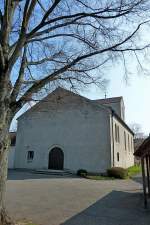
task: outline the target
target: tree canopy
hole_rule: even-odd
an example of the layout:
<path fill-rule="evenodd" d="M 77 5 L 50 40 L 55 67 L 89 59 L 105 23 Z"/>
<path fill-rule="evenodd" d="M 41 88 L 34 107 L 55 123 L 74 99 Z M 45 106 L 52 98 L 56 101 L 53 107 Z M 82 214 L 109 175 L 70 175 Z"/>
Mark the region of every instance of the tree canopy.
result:
<path fill-rule="evenodd" d="M 42 90 L 50 90 L 51 86 L 58 85 L 75 88 L 80 85 L 85 85 L 92 84 L 103 85 L 103 81 L 102 74 L 105 69 L 105 65 L 113 64 L 120 58 L 126 68 L 126 58 L 130 53 L 134 57 L 141 66 L 138 54 L 149 48 L 150 41 L 148 38 L 143 41 L 143 30 L 146 25 L 149 30 L 150 14 L 150 0 L 56 0 L 1 0 L 0 3 L 0 225 L 7 225 L 13 224 L 7 215 L 5 208 L 5 196 L 7 173 L 7 158 L 10 141 L 9 136 L 9 127 L 14 116 L 25 104 L 31 100 Z"/>
<path fill-rule="evenodd" d="M 100 1 L 96 0 L 92 1 L 86 0 L 31 0 L 7 0 L 0 3 L 0 69 L 1 71 L 0 82 L 1 91 L 0 96 L 1 101 L 5 95 L 2 94 L 2 90 L 6 84 L 8 93 L 7 98 L 9 97 L 13 108 L 17 109 L 21 107 L 28 101 L 33 98 L 34 94 L 38 92 L 43 88 L 49 89 L 50 85 L 57 84 L 75 87 L 80 84 L 87 85 L 93 83 L 103 85 L 102 72 L 106 63 L 114 62 L 121 57 L 124 63 L 126 55 L 131 51 L 137 59 L 137 52 L 145 49 L 149 47 L 149 43 L 144 43 L 138 39 L 143 26 L 149 23 L 149 6 L 150 2 L 145 0 L 108 0 Z M 7 81 L 4 86 L 4 80 Z"/>

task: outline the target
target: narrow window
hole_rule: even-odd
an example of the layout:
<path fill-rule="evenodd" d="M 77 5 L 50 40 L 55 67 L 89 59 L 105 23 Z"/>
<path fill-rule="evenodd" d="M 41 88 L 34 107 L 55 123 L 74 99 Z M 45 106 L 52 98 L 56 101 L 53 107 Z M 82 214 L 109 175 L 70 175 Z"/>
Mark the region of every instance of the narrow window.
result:
<path fill-rule="evenodd" d="M 34 157 L 34 151 L 28 151 L 27 156 L 27 161 L 32 161 Z"/>
<path fill-rule="evenodd" d="M 115 124 L 115 139 L 118 144 L 120 140 L 119 128 L 120 127 Z"/>
<path fill-rule="evenodd" d="M 132 136 L 130 140 L 131 140 L 131 145 L 130 143 L 131 149 L 131 153 L 133 150 L 132 142 L 133 144 L 132 140 Z"/>
<path fill-rule="evenodd" d="M 115 139 L 117 143 L 117 125 L 115 123 Z"/>
<path fill-rule="evenodd" d="M 125 151 L 126 149 L 126 132 L 124 130 L 124 141 Z"/>
<path fill-rule="evenodd" d="M 118 127 L 118 142 L 120 142 L 120 137 L 119 126 Z"/>
<path fill-rule="evenodd" d="M 119 163 L 119 152 L 117 152 L 117 160 Z"/>
<path fill-rule="evenodd" d="M 128 148 L 130 152 L 130 145 L 129 134 L 128 135 Z"/>

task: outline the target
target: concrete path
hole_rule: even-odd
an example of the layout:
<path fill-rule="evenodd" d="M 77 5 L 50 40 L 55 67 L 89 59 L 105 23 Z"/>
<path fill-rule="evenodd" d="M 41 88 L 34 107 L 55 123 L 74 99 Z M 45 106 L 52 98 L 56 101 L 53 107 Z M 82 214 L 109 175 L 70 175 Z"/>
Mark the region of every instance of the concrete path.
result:
<path fill-rule="evenodd" d="M 142 185 L 141 187 L 140 179 L 134 179 L 137 181 L 129 180 L 95 181 L 77 178 L 66 178 L 33 174 L 22 172 L 12 172 L 9 174 L 9 178 L 7 184 L 7 202 L 8 210 L 13 217 L 18 220 L 26 219 L 33 222 L 38 225 L 112 225 L 150 225 L 150 210 L 144 210 L 143 205 L 143 201 L 141 191 Z"/>

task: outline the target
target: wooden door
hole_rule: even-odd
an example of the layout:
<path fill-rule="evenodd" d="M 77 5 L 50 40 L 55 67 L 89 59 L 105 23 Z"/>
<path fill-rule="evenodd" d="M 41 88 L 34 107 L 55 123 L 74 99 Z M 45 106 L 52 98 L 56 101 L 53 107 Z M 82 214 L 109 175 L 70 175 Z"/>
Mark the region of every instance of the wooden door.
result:
<path fill-rule="evenodd" d="M 60 148 L 56 147 L 52 149 L 49 154 L 49 163 L 48 168 L 51 169 L 58 170 L 62 170 L 64 165 L 64 154 L 62 150 Z"/>

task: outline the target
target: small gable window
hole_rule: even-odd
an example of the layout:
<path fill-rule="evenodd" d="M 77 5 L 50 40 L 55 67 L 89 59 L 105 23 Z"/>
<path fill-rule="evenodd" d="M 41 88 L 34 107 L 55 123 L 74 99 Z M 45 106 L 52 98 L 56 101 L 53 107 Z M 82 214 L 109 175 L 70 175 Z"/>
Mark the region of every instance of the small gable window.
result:
<path fill-rule="evenodd" d="M 27 161 L 29 162 L 33 161 L 34 155 L 34 151 L 28 151 L 27 156 Z"/>

